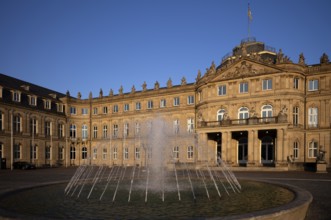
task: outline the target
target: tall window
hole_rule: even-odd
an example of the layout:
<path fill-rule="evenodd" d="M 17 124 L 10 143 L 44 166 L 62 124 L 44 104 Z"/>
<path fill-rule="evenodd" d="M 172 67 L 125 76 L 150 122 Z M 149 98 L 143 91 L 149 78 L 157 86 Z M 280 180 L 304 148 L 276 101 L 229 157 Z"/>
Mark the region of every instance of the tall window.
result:
<path fill-rule="evenodd" d="M 241 107 L 238 112 L 238 118 L 241 119 L 245 119 L 249 118 L 249 111 L 247 107 Z"/>
<path fill-rule="evenodd" d="M 299 144 L 297 141 L 293 143 L 293 157 L 294 159 L 298 159 L 299 157 Z"/>
<path fill-rule="evenodd" d="M 299 124 L 299 107 L 295 106 L 294 108 L 293 106 L 293 126 L 298 126 Z"/>
<path fill-rule="evenodd" d="M 39 133 L 37 131 L 37 119 L 33 118 L 31 118 L 30 123 L 30 128 L 31 134 L 37 135 L 35 134 Z"/>
<path fill-rule="evenodd" d="M 45 136 L 51 136 L 51 122 L 47 121 L 45 123 Z"/>
<path fill-rule="evenodd" d="M 140 134 L 140 124 L 141 123 L 137 122 L 135 124 L 135 136 L 139 136 Z"/>
<path fill-rule="evenodd" d="M 98 109 L 99 108 L 95 107 L 93 109 L 93 114 L 96 115 L 98 114 Z"/>
<path fill-rule="evenodd" d="M 180 98 L 178 97 L 174 97 L 173 102 L 174 107 L 175 106 L 179 106 L 180 104 Z"/>
<path fill-rule="evenodd" d="M 4 153 L 3 152 L 3 148 L 4 148 L 2 143 L 0 143 L 0 158 L 3 158 Z"/>
<path fill-rule="evenodd" d="M 220 85 L 218 88 L 218 95 L 221 96 L 226 95 L 226 85 Z"/>
<path fill-rule="evenodd" d="M 13 99 L 12 100 L 16 102 L 20 102 L 21 100 L 21 93 L 18 91 L 14 91 L 13 94 Z"/>
<path fill-rule="evenodd" d="M 239 92 L 242 93 L 248 93 L 248 82 L 241 82 L 239 86 Z"/>
<path fill-rule="evenodd" d="M 115 161 L 118 157 L 118 152 L 117 147 L 114 147 L 113 150 L 113 158 Z"/>
<path fill-rule="evenodd" d="M 136 110 L 141 110 L 141 103 L 140 102 L 136 102 Z"/>
<path fill-rule="evenodd" d="M 76 115 L 76 108 L 71 106 L 70 109 L 70 114 L 75 115 Z"/>
<path fill-rule="evenodd" d="M 62 146 L 63 147 L 59 147 L 58 150 L 58 158 L 59 160 L 63 160 L 64 158 L 64 147 Z"/>
<path fill-rule="evenodd" d="M 308 157 L 311 158 L 316 158 L 317 156 L 318 142 L 317 142 L 313 140 L 313 141 L 309 143 L 308 150 Z"/>
<path fill-rule="evenodd" d="M 310 108 L 308 110 L 308 126 L 311 127 L 317 127 L 318 125 L 318 108 L 314 107 Z"/>
<path fill-rule="evenodd" d="M 319 82 L 316 78 L 315 80 L 309 80 L 308 89 L 310 91 L 317 91 L 319 86 Z"/>
<path fill-rule="evenodd" d="M 45 151 L 45 158 L 46 160 L 50 160 L 51 156 L 51 147 L 50 146 L 46 146 Z"/>
<path fill-rule="evenodd" d="M 97 158 L 97 148 L 95 148 L 97 147 L 93 148 L 93 160 L 96 160 Z"/>
<path fill-rule="evenodd" d="M 262 80 L 262 89 L 265 90 L 272 90 L 272 79 L 266 79 Z"/>
<path fill-rule="evenodd" d="M 72 138 L 76 138 L 76 125 L 75 124 L 71 124 L 70 127 L 69 136 Z"/>
<path fill-rule="evenodd" d="M 60 123 L 58 125 L 58 136 L 59 138 L 63 138 L 65 136 L 64 129 L 64 124 Z"/>
<path fill-rule="evenodd" d="M 85 147 L 82 147 L 82 159 L 87 159 L 87 147 L 83 146 Z"/>
<path fill-rule="evenodd" d="M 136 147 L 135 150 L 135 159 L 138 159 L 136 160 L 140 159 L 140 148 Z"/>
<path fill-rule="evenodd" d="M 127 160 L 129 159 L 129 150 L 126 146 L 126 148 L 124 148 L 124 159 Z"/>
<path fill-rule="evenodd" d="M 188 105 L 190 105 L 194 104 L 194 96 L 192 95 L 190 96 L 188 96 L 187 101 Z"/>
<path fill-rule="evenodd" d="M 82 108 L 82 115 L 88 115 L 88 108 Z"/>
<path fill-rule="evenodd" d="M 296 77 L 293 79 L 293 88 L 295 89 L 299 89 L 299 79 L 300 78 Z"/>
<path fill-rule="evenodd" d="M 49 100 L 44 100 L 44 108 L 47 109 L 51 109 L 51 101 Z"/>
<path fill-rule="evenodd" d="M 75 147 L 71 146 L 70 149 L 70 159 L 76 159 L 76 151 Z"/>
<path fill-rule="evenodd" d="M 147 103 L 147 109 L 153 109 L 153 101 L 151 100 L 150 99 Z"/>
<path fill-rule="evenodd" d="M 179 124 L 179 120 L 177 119 L 173 121 L 173 125 L 174 133 L 177 134 L 179 133 L 180 128 Z"/>
<path fill-rule="evenodd" d="M 82 139 L 87 139 L 88 137 L 88 129 L 87 125 L 83 125 L 82 128 Z"/>
<path fill-rule="evenodd" d="M 263 107 L 262 105 L 261 116 L 264 118 L 269 118 L 273 116 L 273 110 L 271 105 L 264 105 Z"/>
<path fill-rule="evenodd" d="M 129 111 L 129 104 L 124 104 L 124 109 L 125 113 L 127 111 Z"/>
<path fill-rule="evenodd" d="M 21 132 L 21 119 L 20 115 L 14 115 L 13 118 L 13 130 L 16 134 L 17 133 Z"/>
<path fill-rule="evenodd" d="M 103 114 L 108 114 L 108 108 L 109 107 L 105 106 L 103 108 Z"/>
<path fill-rule="evenodd" d="M 188 133 L 192 133 L 194 130 L 194 119 L 193 118 L 189 118 L 188 120 L 187 118 L 187 131 Z"/>
<path fill-rule="evenodd" d="M 117 138 L 118 136 L 118 129 L 119 129 L 117 124 L 114 124 L 113 127 L 113 138 Z"/>
<path fill-rule="evenodd" d="M 124 125 L 124 137 L 128 137 L 129 135 L 129 125 L 130 124 L 126 123 Z"/>
<path fill-rule="evenodd" d="M 107 159 L 107 148 L 103 148 L 102 155 L 102 159 L 105 160 Z"/>
<path fill-rule="evenodd" d="M 1 110 L 0 112 L 0 131 L 4 130 L 3 116 L 3 112 Z"/>
<path fill-rule="evenodd" d="M 21 159 L 21 145 L 19 144 L 15 144 L 14 147 L 14 159 Z"/>
<path fill-rule="evenodd" d="M 173 158 L 175 159 L 179 159 L 179 146 L 175 146 L 173 149 Z"/>
<path fill-rule="evenodd" d="M 218 121 L 222 121 L 224 118 L 225 110 L 224 109 L 220 109 L 217 113 L 217 119 Z"/>
<path fill-rule="evenodd" d="M 103 127 L 103 138 L 107 138 L 108 136 L 108 127 L 109 126 L 105 125 Z"/>
<path fill-rule="evenodd" d="M 98 136 L 98 127 L 95 125 L 93 128 L 93 138 L 95 138 L 95 140 Z"/>
<path fill-rule="evenodd" d="M 119 110 L 118 105 L 114 105 L 113 108 L 113 113 L 117 113 Z"/>
<path fill-rule="evenodd" d="M 194 154 L 193 147 L 194 146 L 188 146 L 187 151 L 187 158 L 189 159 L 193 159 Z"/>
<path fill-rule="evenodd" d="M 161 99 L 160 104 L 160 106 L 161 108 L 166 107 L 166 99 Z"/>
<path fill-rule="evenodd" d="M 37 104 L 37 97 L 35 96 L 29 96 L 29 104 L 32 106 L 36 106 Z"/>
<path fill-rule="evenodd" d="M 38 146 L 36 145 L 32 146 L 31 147 L 31 159 L 34 160 L 38 159 Z"/>
<path fill-rule="evenodd" d="M 60 103 L 55 104 L 57 105 L 57 112 L 63 112 L 64 108 L 64 105 Z"/>

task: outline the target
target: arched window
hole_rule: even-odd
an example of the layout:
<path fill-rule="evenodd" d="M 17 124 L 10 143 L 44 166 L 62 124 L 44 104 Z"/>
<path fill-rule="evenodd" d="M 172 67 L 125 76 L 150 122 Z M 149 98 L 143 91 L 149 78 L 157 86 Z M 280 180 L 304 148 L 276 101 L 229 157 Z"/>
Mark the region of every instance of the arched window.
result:
<path fill-rule="evenodd" d="M 273 109 L 271 105 L 264 105 L 263 107 L 262 105 L 261 112 L 261 116 L 264 118 L 268 118 L 273 116 Z"/>
<path fill-rule="evenodd" d="M 88 129 L 87 125 L 83 125 L 82 128 L 82 139 L 87 139 L 88 137 Z"/>
<path fill-rule="evenodd" d="M 245 119 L 249 118 L 249 109 L 246 107 L 241 107 L 238 111 L 238 119 L 240 119 L 239 123 L 241 124 L 245 124 L 246 122 L 247 121 Z"/>
<path fill-rule="evenodd" d="M 217 120 L 220 121 L 224 120 L 224 115 L 226 111 L 224 109 L 220 109 L 217 113 Z"/>
<path fill-rule="evenodd" d="M 87 147 L 84 146 L 82 149 L 82 159 L 87 159 Z"/>

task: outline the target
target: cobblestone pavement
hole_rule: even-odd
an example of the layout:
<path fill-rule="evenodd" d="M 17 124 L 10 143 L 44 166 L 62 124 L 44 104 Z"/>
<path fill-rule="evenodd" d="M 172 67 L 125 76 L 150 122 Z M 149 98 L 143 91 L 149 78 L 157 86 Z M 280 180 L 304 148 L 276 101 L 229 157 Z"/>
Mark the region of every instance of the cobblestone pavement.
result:
<path fill-rule="evenodd" d="M 331 170 L 328 170 L 329 172 L 325 174 L 319 174 L 311 172 L 303 172 L 305 171 L 293 172 L 234 172 L 237 178 L 264 180 L 292 185 L 308 190 L 313 195 L 313 201 L 309 209 L 306 219 L 309 220 L 322 220 L 331 219 Z M 0 194 L 9 191 L 50 182 L 65 181 L 69 181 L 77 168 L 71 167 L 69 168 L 53 168 L 30 170 L 0 170 Z"/>

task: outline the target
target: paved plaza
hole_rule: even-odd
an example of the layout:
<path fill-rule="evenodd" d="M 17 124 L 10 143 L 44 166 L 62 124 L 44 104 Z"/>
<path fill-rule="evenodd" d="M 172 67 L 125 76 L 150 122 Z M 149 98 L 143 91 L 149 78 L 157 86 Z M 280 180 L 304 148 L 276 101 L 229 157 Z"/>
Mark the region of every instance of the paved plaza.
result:
<path fill-rule="evenodd" d="M 312 172 L 299 171 L 297 172 L 277 172 L 273 171 L 267 172 L 235 172 L 235 175 L 239 178 L 258 180 L 265 180 L 280 183 L 292 185 L 308 190 L 313 195 L 313 201 L 309 209 L 306 219 L 309 220 L 314 220 L 331 219 L 331 169 L 327 174 L 319 174 Z M 9 191 L 32 186 L 52 182 L 58 182 L 69 181 L 76 169 L 74 166 L 69 168 L 53 168 L 30 170 L 0 170 L 0 194 Z"/>

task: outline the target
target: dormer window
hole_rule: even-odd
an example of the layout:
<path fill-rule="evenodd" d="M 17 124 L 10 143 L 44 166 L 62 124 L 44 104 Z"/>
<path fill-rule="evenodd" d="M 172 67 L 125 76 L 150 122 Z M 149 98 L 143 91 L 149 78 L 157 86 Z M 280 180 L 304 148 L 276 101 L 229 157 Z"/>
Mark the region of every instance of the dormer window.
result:
<path fill-rule="evenodd" d="M 36 106 L 37 104 L 37 97 L 35 96 L 29 96 L 29 104 L 32 106 Z"/>
<path fill-rule="evenodd" d="M 49 109 L 50 111 L 51 107 L 51 101 L 49 100 L 44 100 L 44 107 L 45 109 Z"/>
<path fill-rule="evenodd" d="M 63 112 L 63 104 L 59 103 L 57 103 L 57 112 Z"/>
<path fill-rule="evenodd" d="M 23 85 L 20 87 L 27 91 L 29 91 L 30 87 L 31 86 L 25 85 Z"/>
<path fill-rule="evenodd" d="M 18 91 L 13 91 L 12 94 L 13 94 L 12 99 L 14 102 L 20 102 L 21 100 L 21 93 Z"/>

